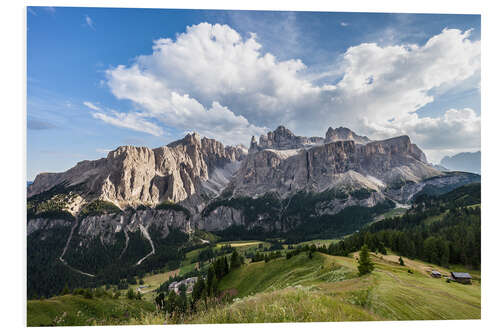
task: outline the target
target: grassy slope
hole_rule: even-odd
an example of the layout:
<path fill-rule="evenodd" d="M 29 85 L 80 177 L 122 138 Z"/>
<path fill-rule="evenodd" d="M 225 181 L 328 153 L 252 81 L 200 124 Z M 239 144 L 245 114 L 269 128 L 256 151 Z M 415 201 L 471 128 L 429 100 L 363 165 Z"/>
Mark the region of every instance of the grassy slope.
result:
<path fill-rule="evenodd" d="M 29 300 L 27 303 L 27 322 L 28 326 L 71 326 L 104 325 L 114 325 L 127 323 L 133 318 L 139 317 L 142 312 L 147 311 L 149 312 L 154 310 L 154 305 L 150 302 L 139 300 L 129 300 L 124 298 L 116 299 L 112 299 L 107 297 L 87 299 L 80 295 L 66 295 L 54 297 L 46 300 Z"/>
<path fill-rule="evenodd" d="M 480 284 L 475 280 L 472 285 L 463 285 L 456 283 L 446 283 L 444 279 L 430 278 L 423 268 L 428 264 L 404 258 L 407 267 L 400 266 L 388 258 L 373 257 L 376 269 L 372 274 L 362 277 L 356 277 L 356 261 L 352 258 L 327 256 L 316 252 L 311 261 L 303 254 L 290 260 L 280 259 L 267 263 L 256 263 L 247 265 L 231 273 L 221 281 L 221 288 L 234 288 L 238 290 L 238 299 L 234 303 L 205 312 L 189 321 L 196 323 L 266 322 L 295 321 L 339 321 L 362 320 L 412 320 L 435 319 L 465 319 L 480 318 Z M 444 272 L 448 272 L 445 268 L 432 266 Z M 330 275 L 326 274 L 331 268 L 336 268 Z M 407 272 L 408 268 L 414 270 L 413 275 Z"/>
<path fill-rule="evenodd" d="M 310 260 L 304 252 L 299 255 L 295 256 L 288 260 L 284 258 L 276 259 L 266 263 L 263 261 L 246 265 L 241 268 L 231 272 L 224 278 L 220 282 L 219 287 L 221 290 L 230 289 L 238 289 L 238 297 L 246 296 L 252 293 L 281 289 L 286 287 L 299 285 L 308 286 L 325 281 L 333 281 L 346 278 L 349 275 L 347 270 L 340 266 L 335 266 L 332 257 L 322 255 L 318 253 L 313 256 Z"/>
<path fill-rule="evenodd" d="M 375 265 L 375 271 L 367 276 L 357 277 L 356 259 L 349 257 L 335 257 L 316 252 L 311 260 L 305 252 L 290 259 L 280 258 L 267 263 L 261 262 L 247 264 L 226 276 L 220 283 L 220 289 L 235 289 L 239 292 L 233 303 L 219 306 L 185 319 L 185 323 L 214 323 L 340 321 L 452 319 L 467 319 L 480 318 L 480 271 L 469 271 L 474 277 L 473 285 L 463 285 L 456 283 L 446 283 L 444 279 L 434 279 L 428 275 L 427 270 L 436 269 L 446 274 L 449 270 L 417 260 L 404 259 L 406 266 L 400 266 L 397 262 L 398 256 L 391 254 L 385 255 L 372 255 Z M 28 301 L 28 326 L 53 325 L 71 325 L 165 324 L 165 317 L 155 313 L 152 302 L 123 299 L 97 298 L 89 300 L 79 296 L 66 295 L 42 301 Z M 413 274 L 408 274 L 407 269 L 412 269 Z M 144 278 L 149 280 L 157 277 L 152 276 Z M 464 270 L 461 266 L 452 269 Z"/>

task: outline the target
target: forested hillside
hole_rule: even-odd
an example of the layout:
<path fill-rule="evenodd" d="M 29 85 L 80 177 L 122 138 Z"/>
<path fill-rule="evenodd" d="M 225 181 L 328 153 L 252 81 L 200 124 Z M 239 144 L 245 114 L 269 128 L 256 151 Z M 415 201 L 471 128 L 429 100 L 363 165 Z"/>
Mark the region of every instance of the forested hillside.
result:
<path fill-rule="evenodd" d="M 481 210 L 480 206 L 481 194 L 481 184 L 470 184 L 440 196 L 423 195 L 416 198 L 414 207 L 401 217 L 388 218 L 370 225 L 365 228 L 328 248 L 328 252 L 335 255 L 346 255 L 360 249 L 363 244 L 367 244 L 372 251 L 385 252 L 387 247 L 401 255 L 419 259 L 443 266 L 451 264 L 460 264 L 479 269 L 481 264 Z"/>

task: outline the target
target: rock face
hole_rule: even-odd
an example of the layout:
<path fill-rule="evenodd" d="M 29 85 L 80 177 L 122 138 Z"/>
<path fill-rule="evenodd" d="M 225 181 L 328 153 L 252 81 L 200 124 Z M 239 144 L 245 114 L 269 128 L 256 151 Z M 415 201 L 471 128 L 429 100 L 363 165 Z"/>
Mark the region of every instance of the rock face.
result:
<path fill-rule="evenodd" d="M 268 132 L 267 135 L 261 135 L 259 140 L 259 144 L 257 144 L 255 139 L 253 136 L 252 138 L 250 146 L 251 147 L 249 153 L 255 152 L 263 149 L 267 149 L 286 150 L 303 148 L 309 146 L 320 144 L 322 144 L 324 140 L 323 138 L 315 137 L 310 138 L 301 136 L 297 136 L 283 126 L 278 126 L 276 130 L 272 132 Z"/>
<path fill-rule="evenodd" d="M 438 193 L 472 182 L 480 181 L 480 176 L 457 172 L 442 172 L 428 164 L 424 153 L 405 136 L 376 141 L 358 135 L 346 128 L 328 129 L 325 138 L 298 136 L 280 125 L 276 130 L 260 137 L 259 142 L 252 136 L 248 151 L 244 146 L 229 147 L 213 139 L 201 138 L 195 133 L 162 147 L 151 149 L 144 147 L 121 146 L 100 160 L 80 162 L 64 173 L 41 173 L 28 188 L 28 238 L 35 242 L 63 237 L 59 260 L 73 270 L 87 276 L 100 273 L 102 266 L 112 268 L 116 261 L 133 266 L 148 264 L 163 265 L 166 257 L 177 260 L 177 250 L 168 249 L 169 242 L 187 242 L 187 235 L 180 236 L 173 230 L 188 234 L 194 240 L 193 230 L 198 229 L 210 231 L 258 230 L 265 233 L 286 233 L 310 222 L 312 229 L 346 210 L 375 209 L 387 209 L 396 203 L 406 203 L 421 191 Z M 337 224 L 321 224 L 331 230 L 338 226 L 351 232 L 357 230 L 345 226 L 343 221 L 336 220 Z M 80 259 L 99 255 L 99 267 Z"/>
<path fill-rule="evenodd" d="M 188 135 L 183 139 L 162 147 L 151 149 L 144 147 L 122 146 L 109 153 L 107 157 L 94 161 L 81 161 L 74 168 L 62 173 L 46 173 L 38 175 L 33 183 L 28 189 L 28 198 L 48 190 L 57 184 L 64 184 L 68 186 L 82 185 L 85 198 L 99 198 L 113 203 L 122 208 L 130 205 L 135 206 L 142 204 L 154 205 L 167 200 L 175 202 L 180 202 L 203 192 L 203 183 L 210 181 L 213 174 L 217 175 L 219 170 L 240 161 L 245 157 L 246 153 L 241 147 L 226 147 L 216 140 L 204 138 L 200 139 L 199 135 L 195 133 Z M 217 184 L 225 180 L 217 179 Z"/>
<path fill-rule="evenodd" d="M 371 141 L 367 136 L 359 136 L 349 129 L 344 127 L 341 127 L 334 129 L 331 127 L 329 127 L 326 133 L 325 138 L 325 143 L 336 141 L 353 141 L 359 144 L 365 144 Z"/>
<path fill-rule="evenodd" d="M 349 185 L 353 187 L 366 187 L 377 190 L 381 190 L 397 182 L 406 181 L 419 182 L 427 178 L 441 175 L 442 173 L 428 165 L 422 151 L 410 142 L 408 135 L 381 141 L 371 141 L 364 145 L 357 144 L 354 140 L 342 140 L 314 146 L 307 148 L 302 147 L 290 149 L 301 145 L 290 131 L 278 128 L 274 134 L 267 136 L 274 139 L 267 145 L 274 148 L 266 148 L 260 143 L 260 150 L 249 155 L 242 163 L 241 167 L 231 183 L 235 196 L 258 196 L 268 192 L 277 192 L 284 196 L 302 190 L 318 192 L 343 185 Z M 282 146 L 288 149 L 275 149 Z"/>

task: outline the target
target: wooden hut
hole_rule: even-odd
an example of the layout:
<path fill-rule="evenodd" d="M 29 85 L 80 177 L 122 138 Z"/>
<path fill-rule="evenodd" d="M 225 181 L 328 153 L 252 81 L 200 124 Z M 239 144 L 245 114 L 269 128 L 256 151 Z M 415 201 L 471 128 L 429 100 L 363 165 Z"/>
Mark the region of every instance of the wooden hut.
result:
<path fill-rule="evenodd" d="M 472 277 L 471 276 L 469 273 L 461 272 L 451 272 L 451 279 L 457 282 L 464 284 L 471 284 Z"/>

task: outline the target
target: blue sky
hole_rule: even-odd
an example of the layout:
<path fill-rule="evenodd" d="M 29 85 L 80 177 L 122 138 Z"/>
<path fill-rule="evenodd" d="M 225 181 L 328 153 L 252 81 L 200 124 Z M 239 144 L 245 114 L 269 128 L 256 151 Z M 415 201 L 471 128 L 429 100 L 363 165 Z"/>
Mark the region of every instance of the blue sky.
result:
<path fill-rule="evenodd" d="M 80 160 L 103 158 L 109 150 L 121 145 L 161 146 L 194 131 L 230 144 L 242 143 L 248 145 L 251 135 L 259 135 L 282 124 L 301 135 L 323 135 L 328 127 L 347 126 L 360 133 L 376 139 L 408 133 L 413 141 L 423 148 L 431 161 L 438 162 L 444 155 L 480 149 L 480 15 L 440 15 L 239 11 L 216 11 L 102 8 L 29 7 L 27 11 L 27 99 L 28 137 L 27 176 L 30 181 L 39 173 L 64 171 Z"/>

